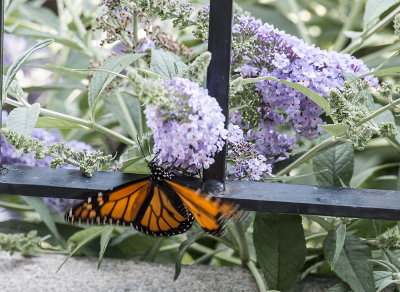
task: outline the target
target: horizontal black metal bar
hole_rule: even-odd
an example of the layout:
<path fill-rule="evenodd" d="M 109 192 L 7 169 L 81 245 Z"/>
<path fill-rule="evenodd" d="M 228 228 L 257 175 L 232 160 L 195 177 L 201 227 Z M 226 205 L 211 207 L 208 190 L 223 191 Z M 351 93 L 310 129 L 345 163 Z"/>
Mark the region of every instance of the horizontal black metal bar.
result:
<path fill-rule="evenodd" d="M 128 174 L 113 172 L 96 172 L 92 178 L 88 178 L 78 170 L 66 169 L 60 169 L 52 170 L 48 168 L 26 166 L 8 165 L 2 165 L 0 169 L 0 194 L 12 194 L 30 196 L 64 198 L 76 199 L 81 198 L 85 198 L 90 194 L 95 194 L 130 181 L 136 180 L 144 177 L 147 175 Z"/>
<path fill-rule="evenodd" d="M 340 217 L 367 218 L 373 219 L 400 220 L 400 191 L 327 187 L 307 185 L 301 185 L 274 183 L 234 181 L 227 181 L 224 198 L 230 199 L 235 201 L 245 209 L 255 211 L 281 213 L 307 214 Z"/>
<path fill-rule="evenodd" d="M 236 202 L 245 210 L 282 213 L 309 214 L 340 217 L 368 218 L 375 219 L 400 220 L 400 191 L 343 188 L 325 187 L 276 183 L 237 181 L 227 181 L 224 193 L 216 195 Z M 0 171 L 0 194 L 15 194 L 29 196 L 52 197 L 77 199 L 86 197 L 130 181 L 136 180 L 146 176 L 141 175 L 106 172 L 95 172 L 92 178 L 88 178 L 76 170 L 60 169 L 52 170 L 45 168 L 3 165 Z M 188 183 L 192 182 L 193 186 L 198 186 L 198 182 L 188 178 L 180 181 Z"/>

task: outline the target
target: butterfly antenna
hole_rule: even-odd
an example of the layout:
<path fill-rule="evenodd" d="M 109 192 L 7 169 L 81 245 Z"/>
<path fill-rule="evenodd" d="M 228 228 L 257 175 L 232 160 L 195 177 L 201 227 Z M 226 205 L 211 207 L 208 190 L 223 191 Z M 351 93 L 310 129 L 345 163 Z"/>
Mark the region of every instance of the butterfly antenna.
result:
<path fill-rule="evenodd" d="M 176 162 L 178 159 L 177 157 L 172 164 L 166 168 L 166 170 L 170 171 L 174 166 Z"/>
<path fill-rule="evenodd" d="M 147 161 L 146 157 L 147 157 L 144 152 L 141 144 L 141 140 L 139 139 L 139 135 L 137 135 L 137 142 L 139 146 L 144 159 L 149 163 L 151 162 Z"/>

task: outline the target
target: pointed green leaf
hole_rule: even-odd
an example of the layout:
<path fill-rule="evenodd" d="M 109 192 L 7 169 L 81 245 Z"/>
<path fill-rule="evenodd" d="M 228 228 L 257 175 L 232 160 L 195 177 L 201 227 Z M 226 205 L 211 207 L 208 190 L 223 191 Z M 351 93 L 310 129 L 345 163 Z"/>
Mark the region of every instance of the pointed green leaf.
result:
<path fill-rule="evenodd" d="M 356 81 L 365 77 L 373 75 L 374 76 L 379 76 L 386 75 L 390 76 L 395 74 L 396 73 L 400 73 L 400 67 L 391 67 L 393 68 L 389 68 L 380 70 L 373 71 L 357 77 L 357 78 L 352 79 L 352 80 L 345 83 L 345 85 L 348 84 L 352 83 Z"/>
<path fill-rule="evenodd" d="M 374 167 L 370 167 L 354 175 L 351 180 L 350 187 L 355 188 L 360 188 L 363 186 L 364 182 L 366 182 L 372 178 L 374 174 L 382 170 L 389 168 L 393 168 L 399 166 L 399 163 L 386 163 L 388 164 L 379 165 Z"/>
<path fill-rule="evenodd" d="M 9 68 L 7 72 L 6 77 L 4 88 L 3 90 L 6 91 L 10 85 L 14 78 L 17 73 L 26 61 L 31 55 L 34 52 L 42 48 L 49 46 L 55 40 L 51 39 L 48 39 L 43 41 L 36 44 L 36 45 L 29 49 L 25 52 L 18 58 L 14 61 L 14 62 Z"/>
<path fill-rule="evenodd" d="M 25 100 L 25 96 L 23 91 L 16 80 L 13 80 L 8 88 L 7 93 L 8 94 L 14 97 L 18 100 Z M 5 84 L 5 78 L 6 78 L 3 74 L 3 84 Z"/>
<path fill-rule="evenodd" d="M 385 249 L 383 250 L 390 263 L 398 270 L 400 270 L 400 262 L 398 258 L 389 250 L 387 249 Z"/>
<path fill-rule="evenodd" d="M 103 91 L 117 75 L 100 71 L 96 71 L 89 85 L 88 93 L 89 107 L 90 105 L 92 116 L 94 112 L 94 107 L 96 102 Z M 105 61 L 99 69 L 110 71 L 115 73 L 119 73 L 125 69 L 138 59 L 144 56 L 146 54 L 127 54 L 115 56 Z"/>
<path fill-rule="evenodd" d="M 372 264 L 369 260 L 371 259 L 371 252 L 368 246 L 355 236 L 347 235 L 345 239 L 344 246 L 334 267 L 333 270 L 336 274 L 339 277 L 350 286 L 353 291 L 366 292 L 371 292 L 375 291 L 375 286 L 373 278 Z M 323 251 L 327 262 L 332 266 L 334 255 L 336 248 L 336 236 L 335 231 L 330 231 L 325 239 L 323 246 Z"/>
<path fill-rule="evenodd" d="M 101 227 L 97 228 L 90 228 L 82 231 L 86 231 L 85 233 L 83 232 L 80 234 L 84 234 L 86 235 L 77 245 L 70 253 L 62 263 L 59 267 L 56 272 L 57 273 L 60 271 L 63 266 L 73 254 L 74 254 L 81 248 L 85 245 L 98 237 L 102 234 L 104 227 Z M 70 237 L 69 241 L 71 239 Z M 87 232 L 90 231 L 92 232 Z"/>
<path fill-rule="evenodd" d="M 63 120 L 58 118 L 50 117 L 38 117 L 35 127 L 38 128 L 46 128 L 50 129 L 54 128 L 59 129 L 88 129 L 88 128 L 79 124 L 69 121 Z"/>
<path fill-rule="evenodd" d="M 332 148 L 313 158 L 313 170 L 317 172 L 316 177 L 319 185 L 324 186 L 336 186 L 340 187 L 342 185 L 340 179 L 348 186 L 353 175 L 354 161 L 354 154 L 353 145 L 346 143 Z"/>
<path fill-rule="evenodd" d="M 172 53 L 167 51 L 163 51 L 152 49 L 151 52 L 151 60 L 150 67 L 153 72 L 161 76 L 165 79 L 171 79 L 180 74 L 187 68 L 186 64 L 182 62 L 180 58 Z"/>
<path fill-rule="evenodd" d="M 14 108 L 10 113 L 7 119 L 6 127 L 17 132 L 20 134 L 27 136 L 31 136 L 36 123 L 40 113 L 40 103 L 36 103 L 27 108 Z M 16 150 L 18 156 L 22 155 L 22 150 Z"/>
<path fill-rule="evenodd" d="M 375 271 L 373 272 L 375 283 L 375 285 L 377 290 L 375 291 L 379 292 L 386 288 L 387 287 L 393 284 L 400 284 L 400 280 L 394 280 L 393 277 L 393 273 L 389 271 Z"/>
<path fill-rule="evenodd" d="M 178 279 L 181 269 L 181 262 L 184 255 L 189 247 L 199 239 L 205 235 L 205 233 L 202 229 L 201 231 L 195 234 L 191 237 L 189 238 L 180 245 L 178 255 L 176 259 L 175 266 L 175 270 L 174 281 Z"/>
<path fill-rule="evenodd" d="M 332 270 L 333 270 L 336 263 L 338 259 L 343 248 L 346 234 L 346 224 L 342 223 L 341 223 L 336 231 L 336 244 L 335 251 L 331 266 Z"/>
<path fill-rule="evenodd" d="M 304 265 L 306 253 L 306 248 L 301 216 L 297 215 L 276 214 L 264 213 L 257 213 L 255 218 L 254 225 L 253 239 L 258 262 L 261 267 L 268 285 L 269 289 L 273 289 L 283 291 L 288 291 L 295 284 L 300 270 Z"/>
<path fill-rule="evenodd" d="M 390 8 L 395 5 L 399 3 L 400 3 L 400 0 L 368 0 L 365 7 L 364 17 L 363 15 L 364 30 L 365 30 L 371 27 L 380 17 L 380 16 Z"/>
<path fill-rule="evenodd" d="M 59 66 L 52 66 L 48 65 L 44 66 L 36 65 L 34 65 L 29 67 L 44 69 L 42 70 L 47 70 L 61 75 L 73 78 L 82 79 L 86 79 L 88 75 L 83 72 L 79 72 L 78 70 L 70 68 Z"/>
<path fill-rule="evenodd" d="M 11 111 L 8 117 L 6 125 L 7 125 L 7 128 L 14 130 L 21 134 L 28 136 L 31 136 L 39 115 L 40 113 L 40 103 L 36 103 L 28 108 L 16 108 Z"/>
<path fill-rule="evenodd" d="M 231 82 L 231 87 L 239 86 L 251 83 L 253 83 L 265 80 L 276 81 L 291 87 L 299 91 L 304 94 L 323 109 L 330 116 L 332 111 L 327 100 L 310 89 L 300 84 L 295 83 L 273 77 L 267 76 L 261 76 L 263 77 L 249 78 L 244 78 L 240 77 Z"/>
<path fill-rule="evenodd" d="M 142 136 L 141 129 L 141 105 L 139 100 L 135 98 L 125 96 L 125 95 L 116 93 L 114 98 L 108 98 L 103 101 L 105 105 L 113 114 L 118 121 L 120 125 L 124 130 L 132 138 L 136 140 L 138 136 Z"/>
<path fill-rule="evenodd" d="M 106 226 L 101 234 L 100 245 L 100 249 L 98 261 L 98 269 L 100 268 L 103 258 L 105 252 L 109 242 L 112 236 L 115 226 Z"/>
<path fill-rule="evenodd" d="M 33 208 L 34 208 L 37 213 L 39 214 L 43 221 L 54 236 L 60 244 L 64 244 L 64 240 L 63 239 L 60 235 L 57 229 L 56 225 L 48 207 L 44 202 L 42 198 L 36 197 L 29 197 L 26 196 L 22 197 L 25 202 Z"/>
<path fill-rule="evenodd" d="M 335 137 L 338 137 L 344 135 L 348 129 L 349 128 L 347 124 L 341 123 L 337 123 L 339 124 L 334 124 L 318 125 L 318 127 Z"/>

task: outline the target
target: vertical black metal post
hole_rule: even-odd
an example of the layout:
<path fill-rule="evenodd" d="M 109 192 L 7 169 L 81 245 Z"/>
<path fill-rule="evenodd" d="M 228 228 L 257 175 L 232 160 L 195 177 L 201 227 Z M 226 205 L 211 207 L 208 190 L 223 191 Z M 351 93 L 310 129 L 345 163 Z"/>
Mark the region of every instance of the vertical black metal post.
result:
<path fill-rule="evenodd" d="M 1 72 L 0 80 L 0 129 L 2 126 L 2 109 L 3 89 L 3 61 L 4 33 L 4 17 L 5 13 L 4 12 L 4 0 L 1 0 L 0 9 L 0 74 Z M 1 138 L 0 140 L 0 166 L 1 164 Z"/>
<path fill-rule="evenodd" d="M 207 82 L 207 87 L 210 95 L 216 98 L 220 105 L 226 118 L 225 126 L 227 127 L 229 111 L 228 109 L 229 95 L 229 83 L 230 75 L 231 53 L 232 16 L 232 0 L 210 0 L 208 49 L 212 55 L 211 63 L 208 69 Z M 226 145 L 223 150 L 215 155 L 215 163 L 208 169 L 204 171 L 204 180 L 212 179 L 216 179 L 223 182 L 225 178 L 226 156 Z"/>

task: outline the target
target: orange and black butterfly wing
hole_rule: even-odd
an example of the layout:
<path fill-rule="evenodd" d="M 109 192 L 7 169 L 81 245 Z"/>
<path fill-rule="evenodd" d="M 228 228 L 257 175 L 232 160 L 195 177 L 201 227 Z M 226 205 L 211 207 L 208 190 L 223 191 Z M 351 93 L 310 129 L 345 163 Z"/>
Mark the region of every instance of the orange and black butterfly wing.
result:
<path fill-rule="evenodd" d="M 178 196 L 172 194 L 167 190 L 157 184 L 153 184 L 152 187 L 151 194 L 144 203 L 138 215 L 138 219 L 136 222 L 135 228 L 140 231 L 155 236 L 170 236 L 186 232 L 192 225 L 194 219 L 191 213 L 187 211 L 187 209 Z"/>
<path fill-rule="evenodd" d="M 156 236 L 168 236 L 185 232 L 192 224 L 193 218 L 179 199 L 171 199 L 162 191 L 149 179 L 145 179 L 122 185 L 114 190 L 108 192 L 104 194 L 100 193 L 97 196 L 89 197 L 87 202 L 82 203 L 69 210 L 65 216 L 66 221 L 70 222 L 125 225 L 129 225 L 142 232 Z"/>
<path fill-rule="evenodd" d="M 238 206 L 234 204 L 218 199 L 211 198 L 205 194 L 201 193 L 170 180 L 165 180 L 165 181 L 179 197 L 191 213 L 202 228 L 207 232 L 213 235 L 220 236 L 225 232 L 225 224 L 230 218 L 235 217 L 238 213 Z"/>

